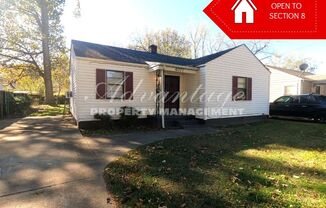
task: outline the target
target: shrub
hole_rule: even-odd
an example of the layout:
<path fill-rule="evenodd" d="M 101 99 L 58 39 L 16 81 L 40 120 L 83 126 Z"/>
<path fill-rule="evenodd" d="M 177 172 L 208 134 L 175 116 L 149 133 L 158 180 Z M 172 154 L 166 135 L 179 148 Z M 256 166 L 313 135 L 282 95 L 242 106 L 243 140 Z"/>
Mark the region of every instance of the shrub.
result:
<path fill-rule="evenodd" d="M 12 102 L 13 102 L 12 105 L 13 106 L 12 108 L 13 114 L 18 114 L 27 115 L 29 110 L 32 103 L 32 99 L 29 95 L 21 94 L 17 94 L 19 95 L 14 95 Z"/>
<path fill-rule="evenodd" d="M 124 106 L 125 107 L 121 107 L 120 112 L 120 122 L 119 120 L 120 127 L 124 128 L 129 127 L 134 127 L 137 123 L 139 111 L 132 107 Z"/>
<path fill-rule="evenodd" d="M 107 129 L 107 128 L 111 129 L 113 125 L 112 117 L 110 115 L 106 114 L 96 114 L 95 113 L 94 118 L 101 121 L 103 126 L 103 127 Z"/>

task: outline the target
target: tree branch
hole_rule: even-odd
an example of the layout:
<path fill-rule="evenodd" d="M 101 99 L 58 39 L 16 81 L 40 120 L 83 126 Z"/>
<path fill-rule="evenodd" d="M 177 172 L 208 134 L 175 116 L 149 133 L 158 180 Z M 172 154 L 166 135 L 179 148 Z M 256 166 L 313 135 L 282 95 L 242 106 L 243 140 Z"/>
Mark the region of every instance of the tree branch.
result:
<path fill-rule="evenodd" d="M 17 57 L 4 54 L 0 53 L 0 56 L 7 57 L 5 58 L 10 58 L 12 60 L 16 60 L 31 64 L 34 64 L 34 62 L 29 60 L 24 59 Z"/>

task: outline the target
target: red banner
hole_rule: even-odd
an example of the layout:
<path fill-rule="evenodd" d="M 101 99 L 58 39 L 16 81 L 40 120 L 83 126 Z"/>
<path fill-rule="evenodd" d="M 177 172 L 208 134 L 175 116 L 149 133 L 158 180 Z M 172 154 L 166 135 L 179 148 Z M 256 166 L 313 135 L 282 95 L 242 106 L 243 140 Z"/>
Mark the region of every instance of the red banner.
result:
<path fill-rule="evenodd" d="M 215 0 L 205 8 L 204 11 L 231 39 L 326 39 L 326 10 L 326 0 Z"/>

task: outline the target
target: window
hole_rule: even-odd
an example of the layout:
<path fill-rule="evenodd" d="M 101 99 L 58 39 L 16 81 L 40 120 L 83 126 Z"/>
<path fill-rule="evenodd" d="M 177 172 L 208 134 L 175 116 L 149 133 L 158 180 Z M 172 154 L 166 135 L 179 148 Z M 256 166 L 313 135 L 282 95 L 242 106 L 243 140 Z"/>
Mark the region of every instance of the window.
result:
<path fill-rule="evenodd" d="M 123 72 L 113 71 L 106 71 L 106 75 L 107 79 L 106 81 L 107 85 L 107 98 L 123 98 L 124 90 L 124 74 Z"/>
<path fill-rule="evenodd" d="M 252 100 L 252 78 L 240 77 L 233 77 L 233 100 L 239 101 L 240 100 Z"/>
<path fill-rule="evenodd" d="M 96 99 L 116 99 L 133 100 L 133 72 L 121 71 L 117 71 L 102 69 L 96 69 Z"/>
<path fill-rule="evenodd" d="M 300 96 L 300 103 L 303 104 L 314 104 L 318 102 L 316 98 L 314 96 L 310 95 L 302 95 L 304 96 Z"/>
<path fill-rule="evenodd" d="M 295 95 L 296 93 L 296 86 L 292 85 L 288 86 L 285 86 L 284 89 L 284 95 Z"/>

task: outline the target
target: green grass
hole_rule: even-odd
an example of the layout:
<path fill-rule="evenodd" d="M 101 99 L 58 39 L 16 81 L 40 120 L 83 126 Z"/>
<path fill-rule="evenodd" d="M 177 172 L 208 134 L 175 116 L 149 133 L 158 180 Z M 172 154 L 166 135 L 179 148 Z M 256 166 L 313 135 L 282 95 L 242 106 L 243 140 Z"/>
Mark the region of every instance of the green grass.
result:
<path fill-rule="evenodd" d="M 108 189 L 115 197 L 115 201 L 123 207 L 210 207 L 326 207 L 326 125 L 322 124 L 272 120 L 261 123 L 224 129 L 220 133 L 213 135 L 180 138 L 167 140 L 141 147 L 132 151 L 127 155 L 108 165 L 103 173 Z"/>
<path fill-rule="evenodd" d="M 53 116 L 64 115 L 64 105 L 36 105 L 31 107 L 33 112 L 28 116 Z M 66 112 L 66 115 L 69 111 L 68 106 L 66 106 L 65 114 Z"/>

